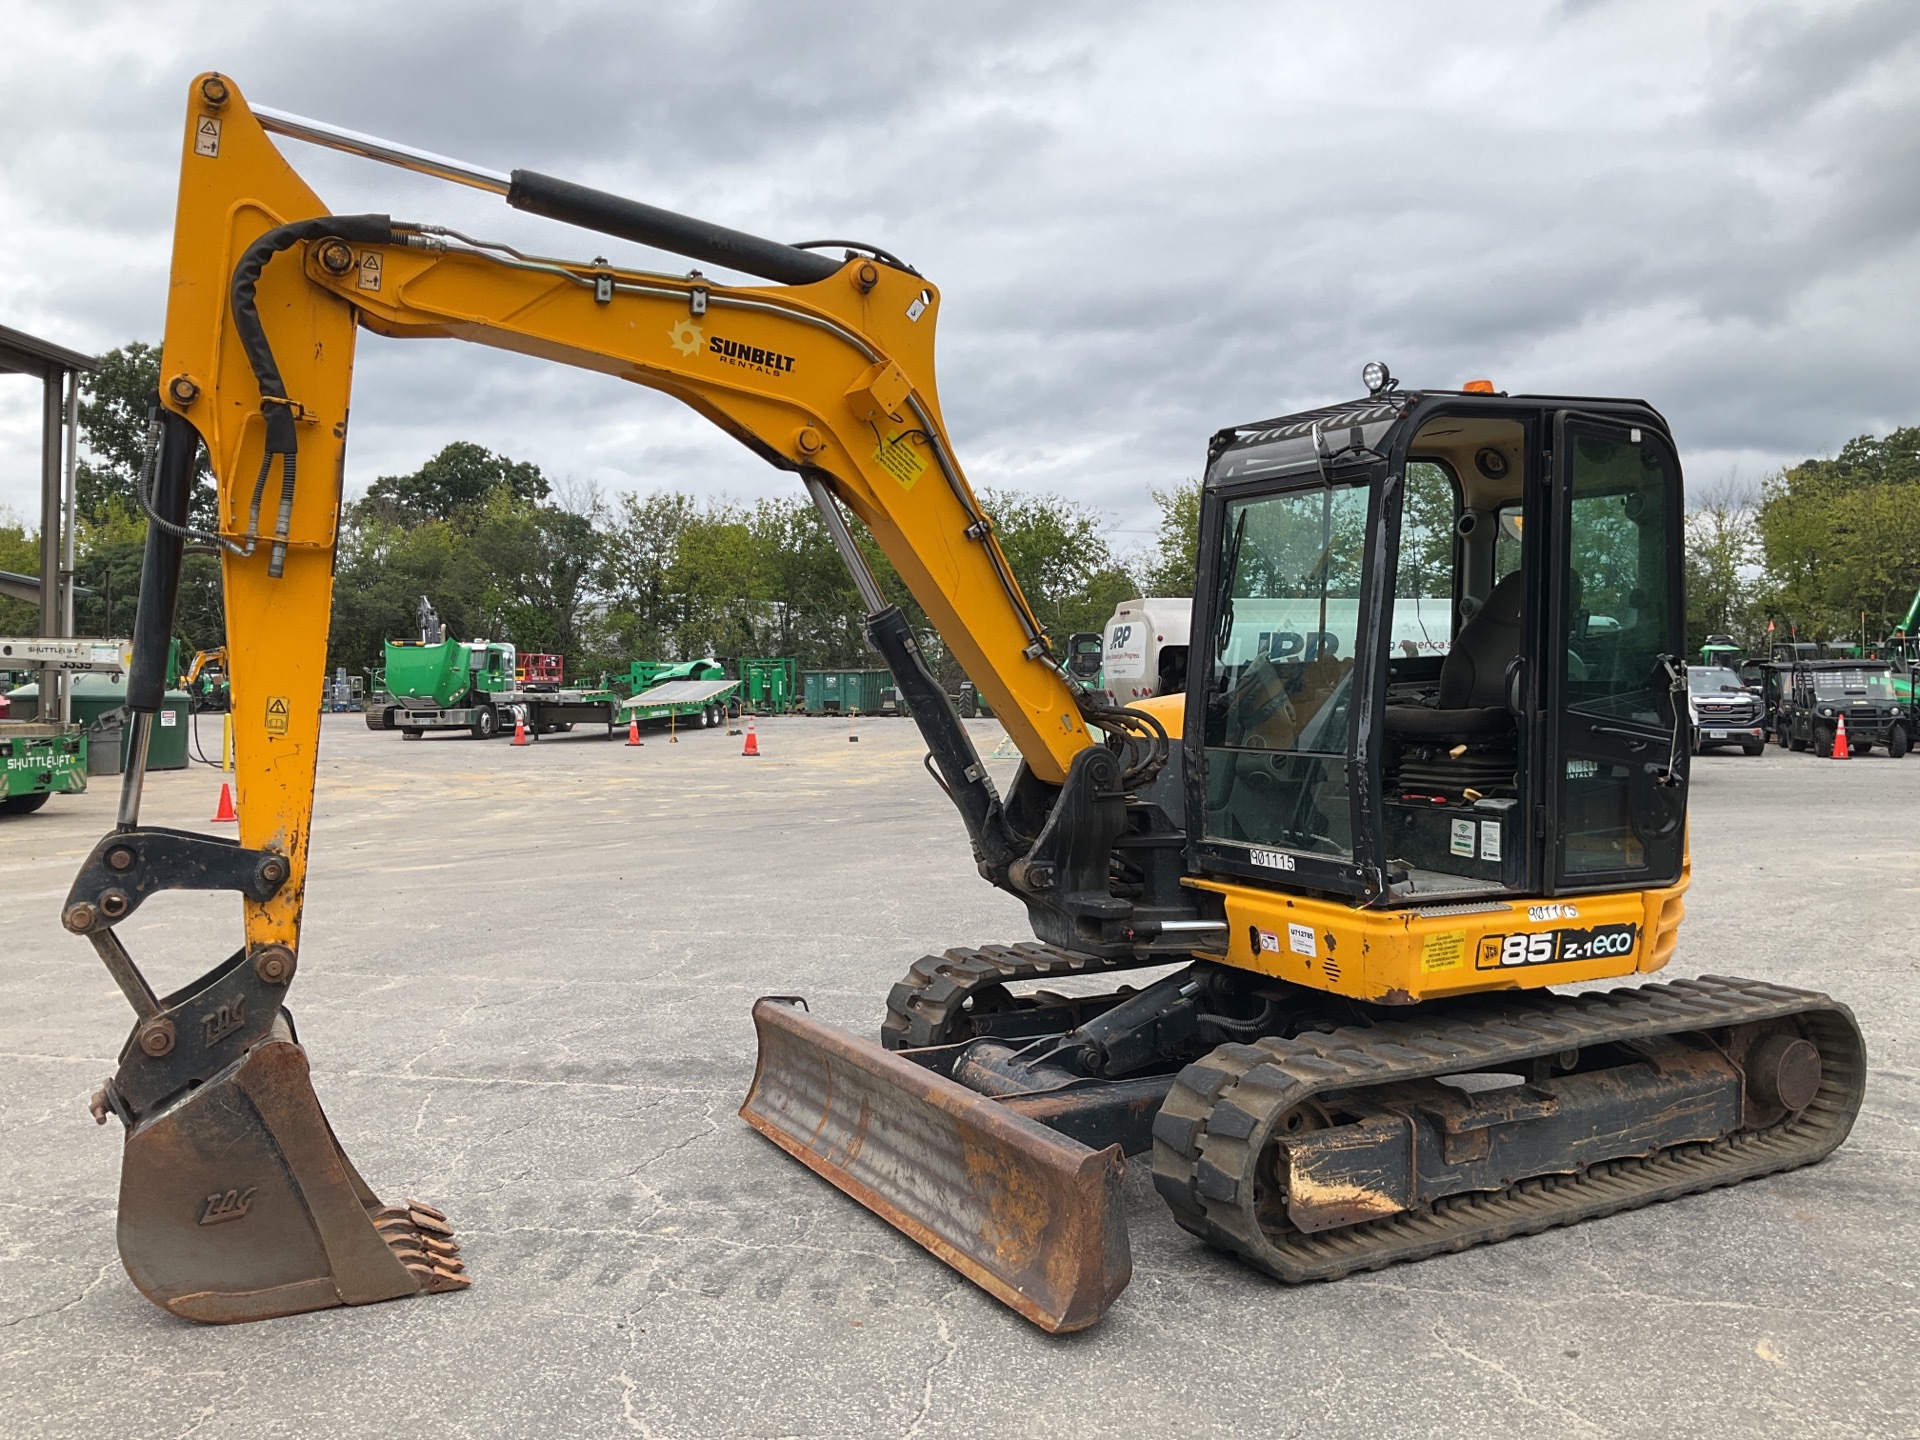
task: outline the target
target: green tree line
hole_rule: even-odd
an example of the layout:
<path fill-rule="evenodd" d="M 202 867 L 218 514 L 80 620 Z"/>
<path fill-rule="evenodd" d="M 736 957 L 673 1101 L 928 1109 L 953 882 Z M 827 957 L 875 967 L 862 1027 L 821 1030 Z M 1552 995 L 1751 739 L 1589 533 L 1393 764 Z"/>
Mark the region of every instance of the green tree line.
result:
<path fill-rule="evenodd" d="M 613 496 L 553 482 L 535 465 L 456 440 L 409 474 L 380 476 L 342 513 L 327 664 L 359 673 L 380 663 L 385 639 L 414 637 L 419 597 L 429 598 L 452 636 L 512 641 L 520 650 L 561 654 L 572 676 L 624 670 L 630 660 L 760 655 L 796 657 L 804 669 L 877 665 L 863 638 L 863 606 L 817 514 L 803 494 L 748 503 L 669 491 Z M 1147 585 L 1157 593 L 1188 593 L 1198 506 L 1196 485 L 1158 494 L 1163 516 L 1159 548 L 1122 556 L 1111 545 L 1097 510 L 1056 495 L 988 492 L 982 496 L 1009 562 L 1041 621 L 1061 641 L 1074 630 L 1098 629 L 1117 603 Z M 111 352 L 83 383 L 77 541 L 77 628 L 84 634 L 128 633 L 132 627 L 146 527 L 136 488 L 147 457 L 148 403 L 158 386 L 159 350 L 137 342 Z M 190 553 L 185 562 L 175 629 L 190 648 L 213 648 L 225 639 L 217 560 Z M 962 678 L 884 555 L 854 520 L 855 536 L 885 593 L 903 606 L 949 686 Z M 39 563 L 32 530 L 0 515 L 0 568 L 36 574 Z M 31 633 L 39 624 L 33 607 L 0 599 L 0 632 Z M 211 521 L 215 495 L 203 460 L 194 518 Z"/>
<path fill-rule="evenodd" d="M 1920 595 L 1920 427 L 1905 427 L 1879 437 L 1864 435 L 1848 441 L 1833 458 L 1806 460 L 1766 477 L 1754 497 L 1725 481 L 1697 492 L 1689 516 L 1687 563 L 1690 641 L 1697 647 L 1709 633 L 1727 633 L 1756 652 L 1773 640 L 1879 641 L 1905 622 Z"/>
<path fill-rule="evenodd" d="M 561 653 L 573 675 L 624 670 L 629 660 L 758 655 L 794 656 L 806 668 L 877 664 L 862 637 L 863 608 L 812 506 L 802 495 L 750 502 L 673 492 L 607 495 L 554 482 L 535 464 L 454 441 L 409 474 L 380 476 L 342 516 L 328 664 L 356 673 L 380 663 L 383 640 L 415 635 L 418 598 L 428 596 L 455 636 L 510 640 L 523 650 Z M 1753 496 L 1726 481 L 1694 489 L 1685 548 L 1691 645 L 1723 632 L 1758 650 L 1773 623 L 1775 638 L 1879 638 L 1904 620 L 1920 586 L 1920 426 L 1849 440 L 1832 459 L 1809 459 L 1766 478 Z M 982 497 L 1019 582 L 1054 637 L 1099 626 L 1121 598 L 1192 593 L 1200 489 L 1192 480 L 1153 492 L 1160 519 L 1153 543 L 1124 552 L 1112 545 L 1098 511 L 1056 495 L 988 491 Z M 130 632 L 147 523 L 135 497 L 159 366 L 158 348 L 136 342 L 112 351 L 84 382 L 77 494 L 78 629 L 86 635 Z M 175 629 L 192 648 L 212 648 L 225 638 L 217 559 L 190 553 L 185 563 Z M 947 684 L 961 678 L 890 565 L 855 523 L 856 536 L 886 593 L 905 607 Z M 38 573 L 36 535 L 16 518 L 0 515 L 0 569 Z M 31 633 L 39 623 L 33 606 L 0 598 L 0 633 Z M 194 516 L 210 521 L 215 497 L 203 462 Z"/>

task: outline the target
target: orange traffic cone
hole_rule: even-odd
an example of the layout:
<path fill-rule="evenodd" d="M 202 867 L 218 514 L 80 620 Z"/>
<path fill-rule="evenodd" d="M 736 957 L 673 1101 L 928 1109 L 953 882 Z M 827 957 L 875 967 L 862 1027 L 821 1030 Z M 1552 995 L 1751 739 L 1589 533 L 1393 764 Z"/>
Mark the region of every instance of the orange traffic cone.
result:
<path fill-rule="evenodd" d="M 211 818 L 214 823 L 237 823 L 237 815 L 230 786 L 227 782 L 222 782 L 216 812 Z"/>
<path fill-rule="evenodd" d="M 515 718 L 515 732 L 512 742 L 512 746 L 526 746 L 528 742 L 523 712 L 516 709 Z"/>
<path fill-rule="evenodd" d="M 747 723 L 745 741 L 742 755 L 748 757 L 758 757 L 760 752 L 753 722 L 750 718 Z"/>
<path fill-rule="evenodd" d="M 629 732 L 626 744 L 630 747 L 635 747 L 643 745 L 638 729 L 637 714 L 630 715 Z"/>
<path fill-rule="evenodd" d="M 1838 717 L 1835 737 L 1832 749 L 1832 758 L 1841 759 L 1850 759 L 1850 751 L 1846 728 L 1845 716 L 1842 712 Z"/>

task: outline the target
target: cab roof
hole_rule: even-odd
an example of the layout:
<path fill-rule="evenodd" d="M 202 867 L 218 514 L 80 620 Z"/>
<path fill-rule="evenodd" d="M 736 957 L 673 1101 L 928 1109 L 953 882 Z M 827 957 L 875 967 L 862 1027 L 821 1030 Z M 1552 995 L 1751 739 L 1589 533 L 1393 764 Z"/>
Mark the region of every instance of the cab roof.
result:
<path fill-rule="evenodd" d="M 1431 390 L 1393 390 L 1377 395 L 1234 426 L 1216 432 L 1208 446 L 1208 481 L 1230 480 L 1292 468 L 1311 456 L 1317 433 L 1323 455 L 1331 458 L 1373 450 L 1395 422 L 1413 417 L 1418 410 L 1444 408 L 1452 414 L 1483 410 L 1509 416 L 1515 411 L 1577 408 L 1608 412 L 1639 411 L 1665 431 L 1665 421 L 1647 401 L 1633 398 Z M 1244 452 L 1262 450 L 1258 459 L 1248 454 L 1215 469 L 1230 452 Z"/>

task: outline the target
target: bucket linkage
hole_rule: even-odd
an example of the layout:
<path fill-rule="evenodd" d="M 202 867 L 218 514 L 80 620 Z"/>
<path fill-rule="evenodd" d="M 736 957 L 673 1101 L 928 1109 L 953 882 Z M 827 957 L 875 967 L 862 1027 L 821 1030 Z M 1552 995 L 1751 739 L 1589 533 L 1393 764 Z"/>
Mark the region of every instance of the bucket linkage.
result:
<path fill-rule="evenodd" d="M 237 890 L 253 900 L 268 901 L 287 881 L 285 856 L 187 832 L 152 827 L 117 830 L 95 846 L 66 899 L 63 922 L 92 943 L 139 1017 L 111 1076 L 93 1097 L 91 1111 L 100 1123 L 116 1115 L 126 1128 L 117 1240 L 127 1273 L 146 1297 L 182 1318 L 225 1324 L 467 1287 L 470 1282 L 445 1215 L 428 1204 L 383 1205 L 344 1154 L 322 1110 L 283 998 L 297 968 L 293 950 L 277 944 L 243 949 L 180 991 L 158 998 L 112 929 L 152 894 L 165 889 Z"/>

